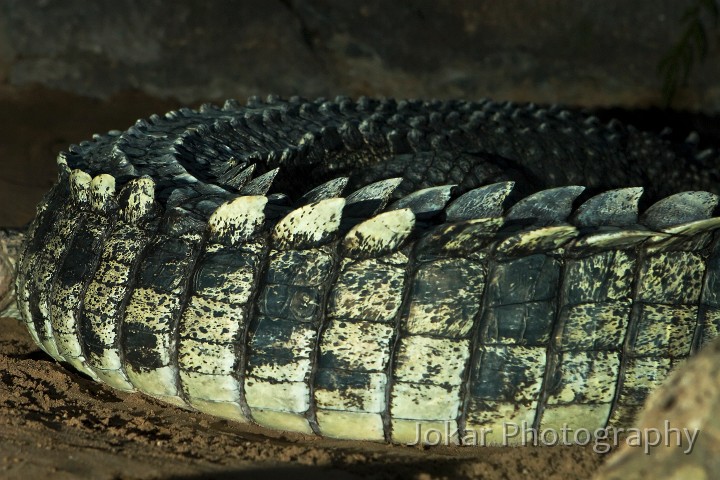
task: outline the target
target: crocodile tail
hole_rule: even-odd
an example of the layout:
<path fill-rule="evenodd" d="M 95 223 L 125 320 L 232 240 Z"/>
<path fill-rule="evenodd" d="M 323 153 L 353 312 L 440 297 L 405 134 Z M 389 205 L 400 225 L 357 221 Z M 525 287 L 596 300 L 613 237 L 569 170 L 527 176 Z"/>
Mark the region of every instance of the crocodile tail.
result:
<path fill-rule="evenodd" d="M 50 355 L 115 388 L 133 390 L 219 416 L 273 428 L 345 438 L 412 443 L 418 427 L 467 435 L 489 432 L 486 441 L 502 442 L 503 423 L 541 428 L 563 426 L 592 429 L 627 425 L 647 393 L 676 363 L 716 335 L 720 321 L 717 279 L 720 274 L 720 247 L 714 233 L 720 221 L 713 216 L 719 197 L 706 191 L 674 194 L 641 211 L 639 187 L 610 190 L 594 196 L 579 185 L 545 188 L 532 194 L 517 193 L 518 182 L 498 181 L 481 186 L 443 181 L 427 187 L 411 180 L 406 188 L 395 174 L 360 182 L 340 173 L 356 159 L 359 177 L 371 169 L 368 151 L 387 160 L 385 174 L 412 159 L 407 175 L 453 153 L 451 147 L 468 139 L 437 135 L 463 106 L 441 104 L 433 114 L 393 117 L 382 109 L 415 112 L 429 105 L 371 102 L 304 103 L 271 101 L 174 112 L 71 148 L 59 157 L 60 179 L 39 208 L 18 263 L 17 292 L 19 308 L 36 342 Z M 300 136 L 297 127 L 330 118 L 334 129 Z M 476 106 L 485 114 L 509 115 L 504 108 Z M 263 128 L 283 120 L 284 115 L 292 120 L 286 130 Z M 304 169 L 318 182 L 297 182 L 296 174 Z M 259 141 L 273 148 L 252 150 Z M 471 121 L 483 120 L 467 110 Z"/>

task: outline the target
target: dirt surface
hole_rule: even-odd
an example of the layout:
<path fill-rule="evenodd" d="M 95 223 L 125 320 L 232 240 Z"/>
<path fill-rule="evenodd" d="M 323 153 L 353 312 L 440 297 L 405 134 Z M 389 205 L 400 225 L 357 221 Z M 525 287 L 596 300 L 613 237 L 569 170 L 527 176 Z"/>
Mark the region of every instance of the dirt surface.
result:
<path fill-rule="evenodd" d="M 588 447 L 457 448 L 439 447 L 429 449 L 325 440 L 297 435 L 278 434 L 247 425 L 238 424 L 164 405 L 138 394 L 121 393 L 95 383 L 57 363 L 41 352 L 32 342 L 24 327 L 13 319 L 0 319 L 0 478 L 80 478 L 117 479 L 146 478 L 281 478 L 304 475 L 316 478 L 399 478 L 558 479 L 589 478 L 605 458 Z M 136 118 L 178 107 L 179 103 L 129 94 L 103 102 L 34 88 L 30 90 L 0 90 L 0 226 L 25 225 L 32 217 L 36 203 L 55 179 L 54 159 L 58 151 L 97 132 L 127 128 Z"/>
<path fill-rule="evenodd" d="M 311 475 L 316 479 L 391 478 L 456 478 L 503 479 L 537 478 L 550 479 L 588 478 L 604 458 L 590 448 L 574 447 L 473 448 L 437 447 L 431 449 L 318 439 L 294 434 L 280 434 L 248 425 L 239 424 L 165 405 L 141 395 L 118 392 L 71 371 L 42 353 L 33 343 L 22 324 L 13 319 L 0 319 L 0 478 L 22 479 L 37 478 L 149 479 L 254 478 L 274 479 L 294 475 Z"/>

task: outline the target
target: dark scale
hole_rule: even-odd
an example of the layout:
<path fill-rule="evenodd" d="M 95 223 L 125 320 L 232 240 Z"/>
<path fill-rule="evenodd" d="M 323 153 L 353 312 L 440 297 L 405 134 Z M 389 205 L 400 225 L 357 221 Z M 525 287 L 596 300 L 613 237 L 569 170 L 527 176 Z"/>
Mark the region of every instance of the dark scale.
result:
<path fill-rule="evenodd" d="M 138 277 L 134 292 L 129 301 L 130 310 L 126 310 L 126 316 L 122 326 L 124 356 L 129 366 L 140 372 L 155 369 L 169 365 L 170 350 L 175 348 L 174 334 L 182 306 L 182 302 L 198 251 L 197 239 L 189 239 L 171 238 L 160 234 L 148 249 L 138 269 Z M 147 292 L 149 301 L 147 305 L 139 306 Z M 144 319 L 152 317 L 155 321 L 151 324 L 146 324 Z"/>

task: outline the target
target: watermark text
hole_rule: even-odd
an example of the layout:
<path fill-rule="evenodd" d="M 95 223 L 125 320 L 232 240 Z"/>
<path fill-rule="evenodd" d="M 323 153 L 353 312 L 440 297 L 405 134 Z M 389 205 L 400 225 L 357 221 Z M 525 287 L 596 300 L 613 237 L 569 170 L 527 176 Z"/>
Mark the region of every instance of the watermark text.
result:
<path fill-rule="evenodd" d="M 612 448 L 624 443 L 630 446 L 643 448 L 645 454 L 649 454 L 652 447 L 662 446 L 683 448 L 683 453 L 688 454 L 692 452 L 699 434 L 699 428 L 673 427 L 668 419 L 661 428 L 615 428 L 611 427 L 594 429 L 582 428 L 572 428 L 566 424 L 558 428 L 534 428 L 526 422 L 516 423 L 504 422 L 498 427 L 477 427 L 461 431 L 455 426 L 455 422 L 443 422 L 443 428 L 438 428 L 436 423 L 431 427 L 426 426 L 421 422 L 416 422 L 415 439 L 407 445 L 424 445 L 509 446 L 520 446 L 593 445 L 593 450 L 597 453 L 607 453 Z"/>

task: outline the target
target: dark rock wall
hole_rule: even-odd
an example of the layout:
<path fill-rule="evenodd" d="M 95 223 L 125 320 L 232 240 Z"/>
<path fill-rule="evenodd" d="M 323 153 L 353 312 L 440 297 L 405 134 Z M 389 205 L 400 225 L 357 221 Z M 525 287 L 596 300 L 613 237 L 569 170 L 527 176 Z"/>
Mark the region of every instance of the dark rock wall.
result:
<path fill-rule="evenodd" d="M 0 0 L 0 82 L 17 86 L 35 84 L 102 98 L 129 89 L 186 102 L 270 93 L 331 96 L 368 94 L 407 97 L 484 97 L 593 106 L 603 105 L 642 106 L 662 104 L 661 81 L 655 66 L 682 33 L 682 13 L 698 0 L 536 0 L 454 0 L 345 2 L 334 0 L 163 1 L 159 0 Z M 676 96 L 675 107 L 714 111 L 720 107 L 720 89 L 717 79 L 720 72 L 720 27 L 708 30 L 710 50 L 706 62 L 693 68 L 688 85 Z"/>

